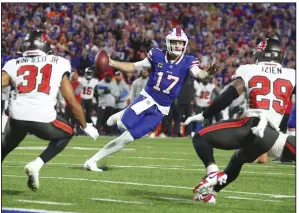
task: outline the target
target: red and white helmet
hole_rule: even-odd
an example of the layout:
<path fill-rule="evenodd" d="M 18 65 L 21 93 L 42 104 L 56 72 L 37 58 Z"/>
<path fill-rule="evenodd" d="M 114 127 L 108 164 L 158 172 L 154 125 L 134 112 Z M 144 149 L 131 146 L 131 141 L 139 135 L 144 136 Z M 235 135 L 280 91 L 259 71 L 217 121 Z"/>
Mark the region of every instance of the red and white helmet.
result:
<path fill-rule="evenodd" d="M 188 43 L 188 39 L 186 35 L 182 29 L 178 28 L 173 28 L 167 35 L 165 39 L 165 43 L 166 45 L 167 51 L 171 54 L 178 56 L 185 53 Z M 172 50 L 170 43 L 171 40 L 182 41 L 184 42 L 184 47 L 182 51 L 183 52 Z"/>

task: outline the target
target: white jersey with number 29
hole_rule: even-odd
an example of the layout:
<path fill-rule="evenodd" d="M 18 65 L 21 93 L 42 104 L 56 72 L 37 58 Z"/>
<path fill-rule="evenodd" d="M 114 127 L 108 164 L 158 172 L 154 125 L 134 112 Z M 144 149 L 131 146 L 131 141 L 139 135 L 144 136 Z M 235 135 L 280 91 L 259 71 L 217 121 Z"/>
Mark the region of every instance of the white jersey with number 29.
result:
<path fill-rule="evenodd" d="M 8 73 L 16 88 L 16 95 L 12 99 L 10 107 L 10 116 L 14 119 L 18 120 L 42 122 L 45 123 L 51 122 L 56 119 L 56 112 L 54 108 L 58 99 L 56 99 L 64 73 L 71 73 L 71 66 L 69 61 L 59 56 L 47 55 L 43 56 L 27 57 L 23 57 L 16 59 L 12 59 L 5 64 L 2 70 Z"/>
<path fill-rule="evenodd" d="M 257 64 L 244 65 L 239 67 L 236 72 L 236 78 L 240 77 L 244 80 L 245 84 L 247 100 L 248 107 L 243 116 L 250 117 L 256 117 L 262 114 L 274 127 L 278 129 L 287 105 L 295 85 L 295 69 L 283 68 L 280 64 L 272 62 L 261 62 Z"/>

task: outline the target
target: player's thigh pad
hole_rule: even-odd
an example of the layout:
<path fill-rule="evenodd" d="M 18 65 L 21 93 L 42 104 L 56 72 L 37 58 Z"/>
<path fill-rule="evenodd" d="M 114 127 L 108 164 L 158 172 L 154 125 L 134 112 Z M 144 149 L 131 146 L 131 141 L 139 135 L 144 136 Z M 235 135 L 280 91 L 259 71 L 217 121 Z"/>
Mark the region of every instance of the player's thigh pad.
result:
<path fill-rule="evenodd" d="M 241 149 L 237 150 L 237 158 L 243 163 L 250 163 L 257 159 L 259 156 L 263 154 L 268 152 L 272 148 L 276 141 L 279 135 L 279 133 L 274 129 L 268 125 L 265 130 L 264 133 L 264 137 L 262 138 L 255 136 L 252 142 L 247 146 Z"/>
<path fill-rule="evenodd" d="M 163 118 L 163 114 L 160 112 L 156 106 L 153 106 L 146 110 L 145 114 L 138 124 L 137 122 L 132 128 L 128 129 L 128 130 L 134 139 L 137 139 L 142 137 L 148 133 L 155 130 L 156 128 L 161 122 Z"/>
<path fill-rule="evenodd" d="M 124 112 L 119 118 L 117 121 L 117 125 L 119 129 L 123 130 L 127 130 L 130 129 L 138 123 L 140 123 L 141 120 L 144 116 L 146 112 L 146 111 L 143 112 L 137 115 L 131 108 L 133 105 L 147 98 L 139 94 L 133 102 L 126 108 Z"/>
<path fill-rule="evenodd" d="M 251 143 L 254 138 L 251 129 L 254 126 L 256 126 L 259 120 L 258 118 L 251 118 L 246 117 L 246 118 L 228 120 L 219 122 L 204 128 L 199 131 L 198 134 L 215 148 L 220 149 L 229 150 L 238 149 L 244 147 L 250 143 Z"/>
<path fill-rule="evenodd" d="M 40 138 L 46 140 L 56 140 L 71 137 L 73 136 L 73 126 L 63 118 L 62 117 L 57 115 L 56 119 L 53 121 L 49 123 L 31 122 L 30 121 L 29 128 L 31 133 Z"/>

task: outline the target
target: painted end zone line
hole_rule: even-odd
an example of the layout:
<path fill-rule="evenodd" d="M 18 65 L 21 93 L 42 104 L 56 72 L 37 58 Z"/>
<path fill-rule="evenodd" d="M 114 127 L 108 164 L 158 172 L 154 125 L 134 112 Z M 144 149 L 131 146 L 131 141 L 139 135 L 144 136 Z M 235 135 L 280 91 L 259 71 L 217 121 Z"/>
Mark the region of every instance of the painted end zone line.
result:
<path fill-rule="evenodd" d="M 138 204 L 145 205 L 143 204 L 148 205 L 152 205 L 152 203 L 144 202 L 131 201 L 119 200 L 110 199 L 102 198 L 92 198 L 92 200 L 103 201 L 109 202 L 122 203 L 134 204 Z"/>
<path fill-rule="evenodd" d="M 43 204 L 50 205 L 73 205 L 72 203 L 68 203 L 56 202 L 45 201 L 29 200 L 17 200 L 18 202 L 31 203 Z"/>
<path fill-rule="evenodd" d="M 234 199 L 247 200 L 258 201 L 273 202 L 282 202 L 279 200 L 271 200 L 257 199 L 253 198 L 239 197 L 235 197 L 229 196 L 225 198 Z"/>
<path fill-rule="evenodd" d="M 31 209 L 19 208 L 15 208 L 3 207 L 2 209 L 2 213 L 14 213 L 18 212 L 23 213 L 75 213 L 77 212 L 73 212 L 57 211 L 46 210 L 38 209 Z"/>

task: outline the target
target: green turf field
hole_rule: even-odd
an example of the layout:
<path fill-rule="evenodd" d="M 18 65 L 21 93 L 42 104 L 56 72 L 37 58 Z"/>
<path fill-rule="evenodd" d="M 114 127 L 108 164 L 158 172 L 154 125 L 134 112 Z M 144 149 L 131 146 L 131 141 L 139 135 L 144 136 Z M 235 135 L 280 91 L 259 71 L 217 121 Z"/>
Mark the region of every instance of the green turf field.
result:
<path fill-rule="evenodd" d="M 26 163 L 36 158 L 47 143 L 29 135 L 18 149 L 14 150 L 5 160 L 2 166 L 2 207 L 51 210 L 56 211 L 88 213 L 111 212 L 145 212 L 149 213 L 166 212 L 195 212 L 235 213 L 255 212 L 284 213 L 295 212 L 295 166 L 275 164 L 271 162 L 265 165 L 253 164 L 245 165 L 238 179 L 217 195 L 217 204 L 207 204 L 192 201 L 192 188 L 200 182 L 205 173 L 205 169 L 195 153 L 190 139 L 151 139 L 147 138 L 133 142 L 120 152 L 113 155 L 107 159 L 108 171 L 101 173 L 94 173 L 83 170 L 83 164 L 87 158 L 91 156 L 112 138 L 100 138 L 96 141 L 83 137 L 74 138 L 63 152 L 43 167 L 40 173 L 40 188 L 37 192 L 33 192 L 28 189 L 26 184 L 27 180 L 23 168 Z M 225 167 L 233 152 L 215 150 L 215 157 L 221 170 Z"/>

